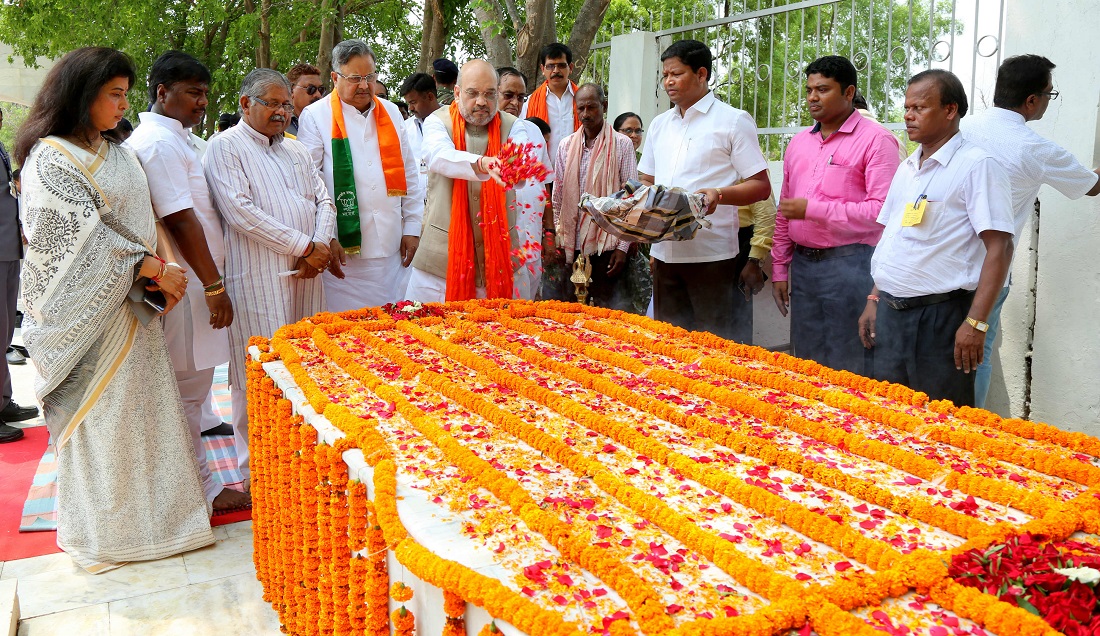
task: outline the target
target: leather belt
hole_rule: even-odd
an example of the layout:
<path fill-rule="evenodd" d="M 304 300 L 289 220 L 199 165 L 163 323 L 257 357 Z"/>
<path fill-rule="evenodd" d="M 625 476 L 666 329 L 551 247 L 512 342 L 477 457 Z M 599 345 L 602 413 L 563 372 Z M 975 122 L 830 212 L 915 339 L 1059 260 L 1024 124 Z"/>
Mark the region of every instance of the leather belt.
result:
<path fill-rule="evenodd" d="M 975 290 L 958 289 L 950 292 L 926 295 L 922 296 L 906 298 L 895 297 L 880 290 L 879 293 L 880 299 L 893 309 L 901 311 L 937 304 L 975 293 Z"/>
<path fill-rule="evenodd" d="M 856 254 L 869 249 L 873 249 L 872 246 L 861 244 L 852 244 L 828 248 L 810 248 L 799 245 L 795 245 L 795 252 L 800 255 L 811 261 L 821 261 L 832 258 L 838 258 Z"/>

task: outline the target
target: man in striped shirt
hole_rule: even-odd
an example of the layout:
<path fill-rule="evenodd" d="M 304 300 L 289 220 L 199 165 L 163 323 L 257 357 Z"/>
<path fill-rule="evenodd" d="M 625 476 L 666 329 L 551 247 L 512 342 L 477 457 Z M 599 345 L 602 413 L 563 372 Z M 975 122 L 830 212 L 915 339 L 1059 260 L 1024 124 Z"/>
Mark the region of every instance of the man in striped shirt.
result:
<path fill-rule="evenodd" d="M 225 283 L 235 311 L 229 331 L 233 423 L 239 466 L 247 488 L 250 483 L 245 369 L 246 349 L 250 335 L 272 336 L 278 327 L 300 320 L 324 309 L 324 294 L 319 274 L 330 265 L 330 243 L 334 238 L 336 211 L 319 172 L 304 145 L 281 134 L 294 108 L 290 98 L 291 87 L 283 75 L 271 69 L 256 69 L 245 77 L 240 92 L 241 123 L 211 140 L 204 161 L 204 173 L 225 229 Z M 338 275 L 338 262 L 333 265 Z"/>

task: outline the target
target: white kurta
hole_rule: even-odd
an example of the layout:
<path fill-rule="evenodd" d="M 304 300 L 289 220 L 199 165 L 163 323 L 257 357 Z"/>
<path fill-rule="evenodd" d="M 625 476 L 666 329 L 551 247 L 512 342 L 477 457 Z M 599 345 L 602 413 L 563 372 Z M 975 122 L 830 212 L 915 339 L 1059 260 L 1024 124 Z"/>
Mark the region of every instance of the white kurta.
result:
<path fill-rule="evenodd" d="M 527 127 L 530 141 L 536 143 L 535 154 L 549 172 L 548 176 L 540 182 L 531 181 L 526 186 L 516 190 L 517 222 L 520 245 L 519 249 L 525 258 L 523 264 L 515 275 L 515 284 L 518 296 L 526 300 L 533 300 L 539 290 L 543 271 L 542 258 L 543 216 L 549 198 L 544 185 L 554 181 L 554 165 L 547 152 L 546 145 L 538 128 L 531 122 L 521 120 L 516 123 Z"/>
<path fill-rule="evenodd" d="M 298 259 L 308 251 L 311 242 L 329 243 L 335 228 L 335 209 L 320 175 L 303 144 L 280 136 L 270 139 L 242 122 L 211 141 L 204 159 L 204 170 L 216 207 L 225 225 L 226 266 L 224 276 L 235 311 L 233 324 L 229 327 L 230 355 L 230 379 L 233 389 L 233 422 L 239 469 L 248 478 L 248 410 L 244 409 L 245 361 L 248 339 L 254 335 L 269 337 L 281 326 L 304 319 L 324 309 L 324 291 L 319 277 L 308 279 L 278 276 L 279 272 L 295 269 Z"/>
<path fill-rule="evenodd" d="M 328 311 L 341 311 L 396 302 L 403 298 L 409 270 L 401 266 L 400 251 L 402 235 L 420 236 L 425 194 L 419 178 L 419 158 L 408 138 L 399 109 L 389 101 L 380 100 L 397 132 L 401 147 L 407 192 L 406 196 L 388 196 L 381 160 L 374 106 L 362 113 L 344 102 L 342 110 L 351 150 L 362 237 L 361 254 L 347 256 L 343 280 L 326 271 L 323 275 Z M 304 109 L 299 119 L 298 141 L 305 145 L 315 166 L 321 171 L 330 196 L 334 193 L 332 143 L 332 104 L 330 99 L 322 99 Z"/>
<path fill-rule="evenodd" d="M 140 124 L 124 145 L 134 150 L 147 176 L 154 212 L 159 220 L 190 207 L 202 226 L 210 253 L 219 271 L 224 270 L 224 240 L 221 220 L 214 207 L 203 171 L 200 152 L 192 140 L 192 135 L 177 120 L 150 112 L 139 113 Z M 170 334 L 185 331 L 184 338 L 169 337 L 171 358 L 177 371 L 192 371 L 212 368 L 228 361 L 228 337 L 225 330 L 216 330 L 211 327 L 202 281 L 195 275 L 193 266 L 187 262 L 175 241 L 169 235 L 172 251 L 180 265 L 189 271 L 187 291 L 189 320 L 180 311 L 169 312 L 165 318 L 165 333 Z"/>

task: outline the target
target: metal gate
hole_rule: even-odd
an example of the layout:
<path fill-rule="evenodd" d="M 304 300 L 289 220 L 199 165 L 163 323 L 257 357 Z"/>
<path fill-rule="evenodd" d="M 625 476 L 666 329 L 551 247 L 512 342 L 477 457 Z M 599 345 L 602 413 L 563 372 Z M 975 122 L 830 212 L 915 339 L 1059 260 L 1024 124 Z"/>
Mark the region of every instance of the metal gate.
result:
<path fill-rule="evenodd" d="M 602 32 L 607 41 L 593 45 L 585 72 L 591 80 L 607 84 L 612 36 L 635 30 L 653 31 L 660 51 L 677 39 L 698 39 L 709 45 L 715 57 L 712 87 L 721 99 L 752 114 L 760 130 L 762 147 L 770 160 L 779 160 L 791 135 L 812 123 L 804 104 L 804 69 L 814 58 L 834 53 L 850 58 L 859 72 L 859 88 L 877 119 L 895 131 L 903 131 L 902 105 L 907 79 L 926 68 L 945 68 L 957 73 L 967 88 L 972 106 L 990 105 L 995 72 L 1001 61 L 1004 26 L 1004 0 L 733 0 L 723 2 L 701 0 L 693 4 L 689 0 L 668 11 L 638 15 L 629 22 L 606 25 Z"/>

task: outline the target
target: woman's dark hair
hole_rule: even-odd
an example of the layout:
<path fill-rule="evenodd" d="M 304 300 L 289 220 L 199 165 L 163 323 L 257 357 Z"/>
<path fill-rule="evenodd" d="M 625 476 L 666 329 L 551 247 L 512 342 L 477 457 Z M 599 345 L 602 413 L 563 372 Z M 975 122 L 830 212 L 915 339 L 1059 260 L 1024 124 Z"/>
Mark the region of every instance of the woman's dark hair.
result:
<path fill-rule="evenodd" d="M 613 130 L 619 131 L 625 123 L 628 118 L 636 118 L 644 127 L 644 123 L 641 117 L 635 113 L 627 111 L 616 117 L 613 123 Z"/>
<path fill-rule="evenodd" d="M 993 101 L 995 107 L 1010 109 L 1022 106 L 1030 96 L 1043 92 L 1051 78 L 1055 64 L 1045 57 L 1031 54 L 1008 57 L 1001 65 L 997 75 Z"/>
<path fill-rule="evenodd" d="M 210 71 L 198 59 L 187 53 L 180 51 L 170 50 L 158 57 L 151 66 L 148 78 L 148 91 L 150 108 L 156 103 L 158 87 L 163 84 L 166 89 L 177 82 L 186 81 L 197 81 L 208 85 L 212 83 L 212 77 Z"/>
<path fill-rule="evenodd" d="M 48 73 L 24 123 L 16 134 L 15 155 L 18 164 L 24 163 L 33 146 L 41 138 L 52 135 L 64 136 L 92 127 L 90 109 L 103 86 L 113 79 L 124 76 L 132 87 L 136 78 L 132 60 L 124 53 L 107 47 L 87 47 L 68 52 Z M 105 131 L 102 136 L 110 141 L 120 143 L 113 131 Z"/>
<path fill-rule="evenodd" d="M 661 62 L 677 57 L 683 64 L 691 68 L 693 73 L 704 67 L 708 73 L 705 81 L 709 82 L 712 78 L 713 55 L 708 46 L 702 42 L 690 38 L 672 43 L 660 56 Z"/>

